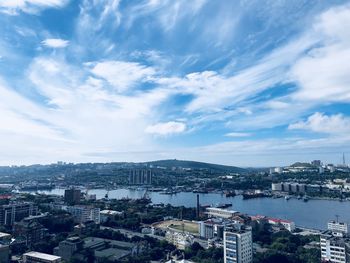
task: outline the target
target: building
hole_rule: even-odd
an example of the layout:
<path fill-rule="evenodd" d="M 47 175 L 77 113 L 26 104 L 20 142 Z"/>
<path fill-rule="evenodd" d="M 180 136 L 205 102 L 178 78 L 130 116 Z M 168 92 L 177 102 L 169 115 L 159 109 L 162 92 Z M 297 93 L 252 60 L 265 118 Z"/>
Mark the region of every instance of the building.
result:
<path fill-rule="evenodd" d="M 25 241 L 26 245 L 31 248 L 34 244 L 38 243 L 44 239 L 47 232 L 47 229 L 42 225 L 36 221 L 32 220 L 31 221 L 23 220 L 21 222 L 17 222 L 15 223 L 13 229 L 15 239 L 16 238 L 20 238 Z"/>
<path fill-rule="evenodd" d="M 184 259 L 179 260 L 175 259 L 171 259 L 168 261 L 165 262 L 168 263 L 194 263 L 196 262 L 192 261 Z"/>
<path fill-rule="evenodd" d="M 80 203 L 81 195 L 81 190 L 77 189 L 66 189 L 64 195 L 64 199 L 67 204 L 72 205 L 78 204 Z"/>
<path fill-rule="evenodd" d="M 6 225 L 10 226 L 19 221 L 27 217 L 37 215 L 38 209 L 32 202 L 14 202 L 16 203 L 11 203 L 7 205 L 1 205 L 0 208 L 0 225 Z"/>
<path fill-rule="evenodd" d="M 75 222 L 78 223 L 84 223 L 91 220 L 95 222 L 96 224 L 100 224 L 100 210 L 99 208 L 95 208 L 91 206 L 81 205 L 76 205 L 74 206 L 68 206 L 64 209 L 68 212 L 73 216 Z"/>
<path fill-rule="evenodd" d="M 10 250 L 9 245 L 0 245 L 0 263 L 8 263 L 10 259 Z"/>
<path fill-rule="evenodd" d="M 210 239 L 214 238 L 214 222 L 213 222 L 209 220 L 204 222 L 204 236 L 206 239 Z"/>
<path fill-rule="evenodd" d="M 224 233 L 224 263 L 251 263 L 253 260 L 253 250 L 252 235 L 252 231 L 251 227 L 246 227 L 248 226 L 236 224 L 228 227 Z"/>
<path fill-rule="evenodd" d="M 336 236 L 333 235 L 332 231 L 327 231 L 323 232 L 320 236 L 321 257 L 321 261 L 323 262 L 342 263 L 349 263 L 350 261 L 350 240 L 347 238 Z"/>
<path fill-rule="evenodd" d="M 93 237 L 89 237 L 84 239 L 84 249 L 89 251 L 93 251 L 95 258 L 95 262 L 99 263 L 103 263 L 109 261 L 113 262 L 124 258 L 128 256 L 133 256 L 137 255 L 143 251 L 143 247 L 141 245 L 128 242 L 118 241 Z"/>
<path fill-rule="evenodd" d="M 344 236 L 348 235 L 348 225 L 346 223 L 335 221 L 329 221 L 327 225 L 328 230 L 332 231 L 333 235 L 340 236 Z"/>
<path fill-rule="evenodd" d="M 65 240 L 60 242 L 58 247 L 55 248 L 55 250 L 54 254 L 61 257 L 63 260 L 69 262 L 72 258 L 74 254 L 75 253 L 83 249 L 83 241 L 78 237 L 70 237 Z"/>
<path fill-rule="evenodd" d="M 5 245 L 7 245 L 11 243 L 11 241 L 12 235 L 7 233 L 1 232 L 0 233 L 0 244 Z"/>
<path fill-rule="evenodd" d="M 33 251 L 31 252 L 30 252 L 23 254 L 23 262 L 26 263 L 60 263 L 62 262 L 61 257 L 43 253 Z"/>
<path fill-rule="evenodd" d="M 295 229 L 295 223 L 292 221 L 280 219 L 270 218 L 268 218 L 268 223 L 272 225 L 277 225 L 281 226 L 287 230 L 291 232 L 293 232 Z"/>
<path fill-rule="evenodd" d="M 209 217 L 215 217 L 227 219 L 239 214 L 239 212 L 230 210 L 220 209 L 222 208 L 208 207 L 210 208 L 206 208 L 206 213 L 208 216 Z"/>
<path fill-rule="evenodd" d="M 171 231 L 167 231 L 165 235 L 165 239 L 170 243 L 174 245 L 179 249 L 183 250 L 189 247 L 193 244 L 193 238 L 191 235 L 184 233 L 177 232 Z"/>
<path fill-rule="evenodd" d="M 322 164 L 321 160 L 314 160 L 310 163 L 314 166 L 317 166 L 318 167 L 322 165 Z"/>
<path fill-rule="evenodd" d="M 102 223 L 107 221 L 109 219 L 113 219 L 117 216 L 121 216 L 125 213 L 121 212 L 112 210 L 104 210 L 100 211 L 100 220 Z"/>
<path fill-rule="evenodd" d="M 134 185 L 151 185 L 152 183 L 152 176 L 153 178 L 152 170 L 140 169 L 131 169 L 129 175 L 129 184 Z"/>

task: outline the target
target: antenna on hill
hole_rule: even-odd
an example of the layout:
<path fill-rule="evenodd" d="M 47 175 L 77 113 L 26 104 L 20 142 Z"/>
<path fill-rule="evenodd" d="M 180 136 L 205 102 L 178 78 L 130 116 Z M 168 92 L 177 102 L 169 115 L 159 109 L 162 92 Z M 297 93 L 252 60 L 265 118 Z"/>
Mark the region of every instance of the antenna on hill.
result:
<path fill-rule="evenodd" d="M 344 167 L 346 162 L 345 161 L 345 153 L 343 151 L 343 165 Z"/>
<path fill-rule="evenodd" d="M 338 224 L 339 220 L 339 215 L 335 215 L 336 217 L 336 221 Z"/>

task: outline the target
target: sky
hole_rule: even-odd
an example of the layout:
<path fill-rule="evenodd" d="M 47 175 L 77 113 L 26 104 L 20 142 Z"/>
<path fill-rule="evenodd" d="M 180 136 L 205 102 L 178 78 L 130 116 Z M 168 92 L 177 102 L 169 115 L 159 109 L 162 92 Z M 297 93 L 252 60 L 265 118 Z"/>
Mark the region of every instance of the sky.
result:
<path fill-rule="evenodd" d="M 321 160 L 325 163 L 341 163 L 343 152 L 350 157 L 350 1 L 292 0 L 215 0 L 138 0 L 0 0 L 0 165 L 50 163 L 58 161 L 75 162 L 147 161 L 161 159 L 182 159 L 241 166 L 274 166 L 287 165 L 297 161 Z"/>

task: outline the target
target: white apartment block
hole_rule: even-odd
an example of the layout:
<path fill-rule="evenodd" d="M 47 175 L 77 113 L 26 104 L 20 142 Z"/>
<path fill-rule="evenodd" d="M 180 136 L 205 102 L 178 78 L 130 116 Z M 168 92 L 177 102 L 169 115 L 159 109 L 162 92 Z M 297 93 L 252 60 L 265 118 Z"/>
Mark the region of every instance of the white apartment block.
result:
<path fill-rule="evenodd" d="M 322 233 L 320 237 L 321 257 L 321 262 L 343 263 L 349 263 L 350 261 L 350 240 L 346 238 L 335 236 L 330 232 L 332 231 L 327 231 L 323 233 Z"/>
<path fill-rule="evenodd" d="M 348 233 L 348 225 L 346 223 L 334 221 L 329 221 L 327 227 L 328 225 L 328 230 L 332 231 L 334 235 L 340 236 L 347 235 Z"/>
<path fill-rule="evenodd" d="M 101 223 L 100 222 L 100 210 L 99 208 L 95 208 L 90 206 L 77 205 L 75 206 L 67 206 L 65 210 L 73 215 L 75 222 L 80 223 L 84 223 L 88 221 L 92 220 L 97 224 Z"/>
<path fill-rule="evenodd" d="M 224 233 L 224 263 L 251 263 L 253 260 L 253 250 L 252 235 L 252 231 L 251 227 L 245 227 L 247 226 L 237 224 L 232 226 L 228 227 Z"/>

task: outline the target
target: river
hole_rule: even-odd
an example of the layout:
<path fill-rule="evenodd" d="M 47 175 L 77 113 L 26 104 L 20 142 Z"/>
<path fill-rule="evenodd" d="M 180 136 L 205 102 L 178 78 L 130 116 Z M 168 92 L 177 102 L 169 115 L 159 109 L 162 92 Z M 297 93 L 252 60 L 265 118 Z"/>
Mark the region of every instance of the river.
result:
<path fill-rule="evenodd" d="M 344 202 L 329 200 L 310 200 L 306 202 L 292 198 L 288 201 L 283 198 L 273 199 L 275 198 L 259 198 L 246 200 L 242 200 L 242 196 L 230 197 L 221 194 L 213 193 L 200 194 L 200 203 L 203 205 L 209 204 L 230 203 L 233 205 L 229 209 L 252 215 L 263 215 L 276 218 L 291 220 L 298 226 L 317 229 L 326 229 L 328 221 L 335 219 L 338 214 L 340 221 L 350 223 L 350 202 Z M 154 204 L 162 203 L 177 206 L 196 207 L 196 194 L 189 192 L 183 192 L 172 195 L 166 195 L 155 192 L 149 192 L 148 194 Z M 126 197 L 131 198 L 139 198 L 143 196 L 144 190 L 117 189 L 109 191 L 109 198 L 121 199 Z M 91 189 L 88 194 L 96 194 L 97 199 L 104 198 L 107 191 L 103 189 Z M 51 190 L 39 191 L 39 193 L 60 195 L 64 195 L 64 189 L 55 188 Z"/>

